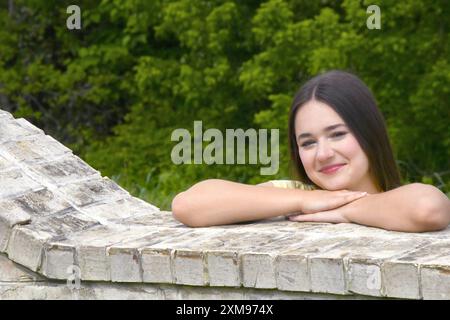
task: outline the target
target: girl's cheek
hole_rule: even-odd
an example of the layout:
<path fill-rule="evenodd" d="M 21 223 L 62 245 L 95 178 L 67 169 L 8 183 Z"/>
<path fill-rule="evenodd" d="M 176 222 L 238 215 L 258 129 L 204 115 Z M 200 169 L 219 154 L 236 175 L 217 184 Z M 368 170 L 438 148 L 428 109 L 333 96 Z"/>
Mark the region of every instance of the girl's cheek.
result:
<path fill-rule="evenodd" d="M 349 137 L 348 139 L 344 139 L 341 144 L 341 146 L 344 152 L 349 156 L 355 155 L 362 150 L 359 145 L 357 141 L 354 137 Z"/>
<path fill-rule="evenodd" d="M 299 152 L 300 159 L 303 165 L 306 169 L 310 168 L 312 164 L 311 164 L 313 160 L 313 156 L 311 153 L 311 155 L 306 152 L 300 152 L 300 149 Z"/>

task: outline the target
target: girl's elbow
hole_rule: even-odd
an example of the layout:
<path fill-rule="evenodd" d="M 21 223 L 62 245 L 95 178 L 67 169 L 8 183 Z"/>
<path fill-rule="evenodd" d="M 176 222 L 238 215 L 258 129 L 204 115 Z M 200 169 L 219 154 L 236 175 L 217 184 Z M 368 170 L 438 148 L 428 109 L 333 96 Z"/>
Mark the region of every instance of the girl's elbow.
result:
<path fill-rule="evenodd" d="M 437 212 L 429 212 L 424 214 L 420 222 L 420 224 L 423 228 L 423 232 L 432 231 L 438 231 L 443 230 L 447 228 L 450 222 L 450 214 L 446 214 Z"/>
<path fill-rule="evenodd" d="M 424 227 L 425 231 L 437 231 L 442 230 L 447 228 L 450 223 L 450 201 L 445 194 L 443 194 L 440 190 L 436 188 L 437 192 L 435 190 L 434 194 L 428 197 L 424 196 L 422 204 L 418 208 L 418 222 Z"/>
<path fill-rule="evenodd" d="M 189 210 L 187 207 L 187 202 L 185 198 L 185 192 L 181 192 L 174 197 L 171 204 L 171 208 L 173 217 L 178 221 L 184 224 L 188 224 L 189 222 L 189 213 L 188 215 Z"/>
<path fill-rule="evenodd" d="M 174 197 L 171 204 L 172 216 L 178 221 L 189 227 L 199 227 L 203 226 L 200 220 L 199 222 L 192 213 L 193 211 L 190 204 L 190 200 L 185 192 L 181 192 Z"/>

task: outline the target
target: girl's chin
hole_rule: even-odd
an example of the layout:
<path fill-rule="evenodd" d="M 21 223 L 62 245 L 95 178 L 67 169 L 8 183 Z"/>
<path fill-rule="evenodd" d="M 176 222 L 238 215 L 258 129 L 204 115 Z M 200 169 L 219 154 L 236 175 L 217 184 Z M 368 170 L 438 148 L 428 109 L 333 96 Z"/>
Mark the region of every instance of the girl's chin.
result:
<path fill-rule="evenodd" d="M 326 182 L 324 182 L 317 185 L 319 185 L 324 189 L 331 191 L 336 191 L 346 189 L 350 188 L 348 187 L 350 186 L 346 183 L 338 182 L 333 183 L 328 181 Z"/>

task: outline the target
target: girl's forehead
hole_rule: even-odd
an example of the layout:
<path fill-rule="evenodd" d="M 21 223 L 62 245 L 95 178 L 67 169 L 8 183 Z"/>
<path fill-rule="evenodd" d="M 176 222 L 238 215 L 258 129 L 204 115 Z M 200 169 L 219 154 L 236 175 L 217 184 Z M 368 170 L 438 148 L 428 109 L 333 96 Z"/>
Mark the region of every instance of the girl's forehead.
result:
<path fill-rule="evenodd" d="M 334 125 L 338 123 L 345 123 L 341 117 L 335 112 L 333 108 L 321 102 L 315 101 L 311 101 L 300 107 L 297 113 L 295 118 L 296 130 L 300 129 L 309 130 L 319 130 L 329 126 Z"/>

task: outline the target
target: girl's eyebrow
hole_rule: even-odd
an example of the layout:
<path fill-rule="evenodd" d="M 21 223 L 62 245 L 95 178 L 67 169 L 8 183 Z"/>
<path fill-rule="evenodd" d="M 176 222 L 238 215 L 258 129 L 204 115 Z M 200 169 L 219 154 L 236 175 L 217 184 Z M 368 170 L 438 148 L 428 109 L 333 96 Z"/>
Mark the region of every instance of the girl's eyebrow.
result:
<path fill-rule="evenodd" d="M 342 126 L 346 127 L 346 125 L 341 123 L 337 124 L 335 124 L 327 127 L 323 129 L 323 132 L 327 132 L 332 130 L 338 127 Z M 310 137 L 313 135 L 310 133 L 302 133 L 298 135 L 298 140 L 302 139 L 303 138 Z"/>

